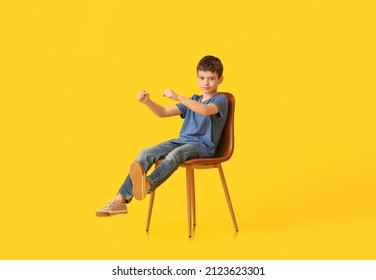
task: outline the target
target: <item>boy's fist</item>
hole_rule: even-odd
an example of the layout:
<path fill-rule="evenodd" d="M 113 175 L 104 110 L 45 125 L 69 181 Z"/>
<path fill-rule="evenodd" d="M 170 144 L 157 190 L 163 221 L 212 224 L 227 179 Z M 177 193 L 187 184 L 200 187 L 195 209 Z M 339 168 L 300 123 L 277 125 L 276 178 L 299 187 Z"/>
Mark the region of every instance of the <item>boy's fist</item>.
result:
<path fill-rule="evenodd" d="M 139 92 L 137 97 L 138 101 L 142 103 L 146 103 L 149 99 L 149 93 L 144 90 L 143 90 Z"/>
<path fill-rule="evenodd" d="M 163 96 L 167 97 L 176 101 L 178 101 L 178 97 L 176 93 L 169 88 L 165 90 L 164 89 Z"/>

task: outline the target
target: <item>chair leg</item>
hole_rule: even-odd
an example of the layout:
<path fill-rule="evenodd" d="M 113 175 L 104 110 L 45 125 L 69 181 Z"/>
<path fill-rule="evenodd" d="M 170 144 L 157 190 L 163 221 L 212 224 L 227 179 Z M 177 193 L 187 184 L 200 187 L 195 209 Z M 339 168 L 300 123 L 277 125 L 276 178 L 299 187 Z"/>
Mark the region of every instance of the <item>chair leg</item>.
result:
<path fill-rule="evenodd" d="M 221 164 L 218 164 L 218 168 L 220 175 L 222 183 L 226 198 L 227 202 L 230 212 L 234 226 L 236 231 L 238 231 L 238 228 L 234 213 L 233 208 L 230 197 L 226 182 L 223 170 Z"/>
<path fill-rule="evenodd" d="M 192 235 L 192 185 L 193 173 L 193 169 L 189 167 L 186 167 L 186 171 L 187 189 L 187 203 L 188 221 L 188 236 L 191 237 Z"/>
<path fill-rule="evenodd" d="M 149 206 L 148 210 L 148 214 L 146 226 L 146 231 L 150 230 L 149 229 L 150 223 L 152 212 L 154 200 L 155 194 L 155 189 L 150 195 Z"/>
<path fill-rule="evenodd" d="M 192 168 L 191 177 L 191 206 L 193 226 L 194 228 L 196 225 L 196 212 L 195 195 L 195 185 L 194 172 L 194 168 Z"/>

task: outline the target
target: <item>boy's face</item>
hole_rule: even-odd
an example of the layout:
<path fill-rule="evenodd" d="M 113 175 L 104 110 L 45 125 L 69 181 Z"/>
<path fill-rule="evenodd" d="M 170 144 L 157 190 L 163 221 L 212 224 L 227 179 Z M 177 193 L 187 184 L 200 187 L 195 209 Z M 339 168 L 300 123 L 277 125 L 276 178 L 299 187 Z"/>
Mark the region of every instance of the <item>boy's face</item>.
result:
<path fill-rule="evenodd" d="M 210 94 L 216 93 L 218 85 L 223 82 L 223 76 L 220 78 L 218 78 L 218 74 L 216 72 L 206 71 L 198 71 L 198 78 L 199 86 L 201 89 L 203 93 Z"/>

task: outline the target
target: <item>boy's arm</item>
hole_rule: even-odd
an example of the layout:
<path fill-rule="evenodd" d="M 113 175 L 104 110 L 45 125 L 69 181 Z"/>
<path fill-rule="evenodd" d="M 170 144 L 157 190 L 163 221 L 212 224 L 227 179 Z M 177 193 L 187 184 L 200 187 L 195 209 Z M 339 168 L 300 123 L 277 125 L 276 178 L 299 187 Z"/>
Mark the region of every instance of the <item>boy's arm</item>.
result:
<path fill-rule="evenodd" d="M 212 103 L 206 104 L 202 103 L 179 95 L 170 89 L 166 89 L 164 92 L 164 96 L 165 96 L 179 102 L 198 114 L 205 115 L 213 115 L 218 113 L 219 111 L 218 106 Z"/>
<path fill-rule="evenodd" d="M 159 117 L 168 117 L 178 115 L 182 114 L 181 113 L 179 109 L 176 105 L 167 107 L 164 107 L 158 104 L 151 100 L 149 93 L 144 90 L 142 90 L 138 95 L 137 100 L 147 106 L 153 113 Z"/>

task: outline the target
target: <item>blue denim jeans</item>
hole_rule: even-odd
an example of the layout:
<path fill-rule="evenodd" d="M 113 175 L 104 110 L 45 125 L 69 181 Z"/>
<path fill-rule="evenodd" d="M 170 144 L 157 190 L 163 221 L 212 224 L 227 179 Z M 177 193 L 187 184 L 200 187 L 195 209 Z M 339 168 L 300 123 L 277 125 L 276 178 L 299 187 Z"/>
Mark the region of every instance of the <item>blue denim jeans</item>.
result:
<path fill-rule="evenodd" d="M 161 159 L 164 159 L 162 163 L 152 171 L 150 175 L 146 176 L 151 185 L 150 193 L 153 191 L 171 176 L 178 168 L 180 164 L 189 159 L 199 157 L 199 151 L 197 147 L 191 144 L 177 143 L 173 141 L 166 141 L 140 152 L 136 159 L 143 167 L 146 172 L 150 170 L 154 163 Z M 128 203 L 133 198 L 133 187 L 131 178 L 128 174 L 118 193 L 127 199 Z"/>

